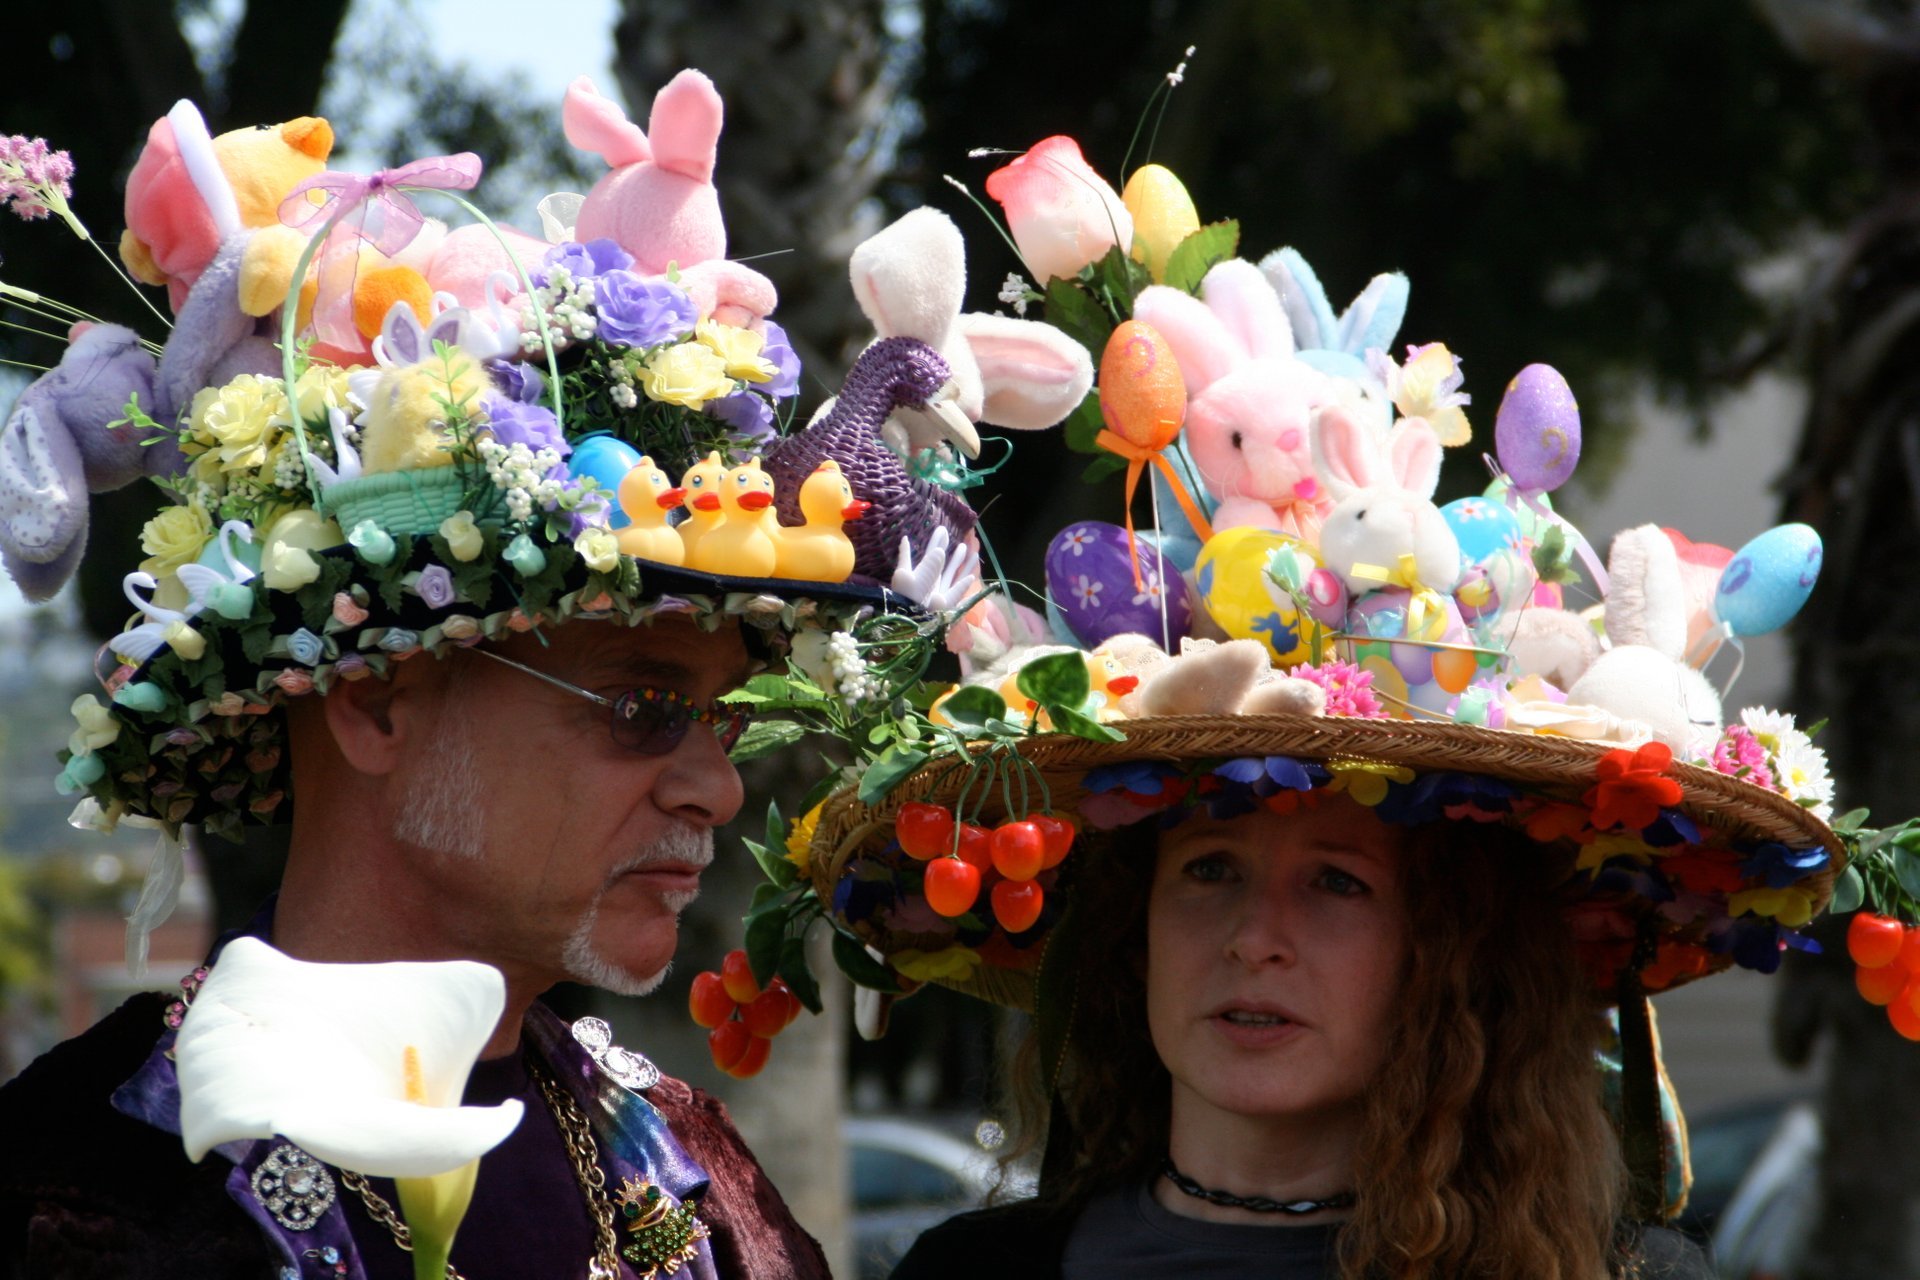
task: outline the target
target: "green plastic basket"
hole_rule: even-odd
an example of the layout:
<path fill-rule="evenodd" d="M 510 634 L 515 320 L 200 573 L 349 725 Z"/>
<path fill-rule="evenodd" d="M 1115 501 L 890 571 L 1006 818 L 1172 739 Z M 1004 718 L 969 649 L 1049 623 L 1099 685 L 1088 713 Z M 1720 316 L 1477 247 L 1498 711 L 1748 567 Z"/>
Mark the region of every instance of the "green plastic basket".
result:
<path fill-rule="evenodd" d="M 472 486 L 456 466 L 386 472 L 338 482 L 326 487 L 321 497 L 343 531 L 369 520 L 391 534 L 421 535 L 436 532 L 444 520 L 464 509 L 471 512 L 477 525 L 496 529 L 505 523 L 505 512 L 496 490 L 482 480 L 480 497 L 470 504 L 465 501 Z"/>

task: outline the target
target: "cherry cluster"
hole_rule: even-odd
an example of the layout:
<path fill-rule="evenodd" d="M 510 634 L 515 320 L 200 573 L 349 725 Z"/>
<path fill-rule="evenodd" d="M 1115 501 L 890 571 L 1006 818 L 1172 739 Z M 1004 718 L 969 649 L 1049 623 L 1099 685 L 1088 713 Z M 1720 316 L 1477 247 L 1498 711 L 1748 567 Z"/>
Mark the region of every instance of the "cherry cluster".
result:
<path fill-rule="evenodd" d="M 1892 1027 L 1907 1040 L 1920 1041 L 1920 930 L 1894 918 L 1863 911 L 1854 915 L 1848 930 L 1848 952 L 1856 964 L 1855 986 L 1863 998 L 1872 1004 L 1885 1007 Z"/>
<path fill-rule="evenodd" d="M 798 1015 L 802 1004 L 784 981 L 776 976 L 763 990 L 754 978 L 745 951 L 737 949 L 727 954 L 719 972 L 703 971 L 692 980 L 689 1004 L 691 1016 L 697 1025 L 709 1029 L 709 1047 L 715 1065 L 727 1074 L 743 1080 L 757 1074 L 768 1061 L 772 1040 Z"/>
<path fill-rule="evenodd" d="M 1020 933 L 1032 927 L 1041 914 L 1045 894 L 1035 876 L 1060 864 L 1071 850 L 1077 833 L 1071 823 L 1047 813 L 1001 823 L 992 829 L 958 821 L 952 811 L 942 805 L 910 801 L 896 816 L 895 835 L 905 853 L 927 863 L 923 890 L 930 907 L 943 917 L 959 917 L 973 909 L 986 883 L 993 916 L 1007 933 Z"/>

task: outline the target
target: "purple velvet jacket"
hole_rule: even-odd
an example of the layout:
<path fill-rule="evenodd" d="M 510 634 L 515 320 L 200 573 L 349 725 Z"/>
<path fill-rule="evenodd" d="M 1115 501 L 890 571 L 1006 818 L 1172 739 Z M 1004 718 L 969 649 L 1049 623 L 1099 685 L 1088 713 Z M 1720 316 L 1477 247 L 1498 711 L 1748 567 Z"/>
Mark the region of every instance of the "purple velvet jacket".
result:
<path fill-rule="evenodd" d="M 178 1133 L 179 1100 L 160 995 L 137 995 L 85 1034 L 57 1047 L 0 1090 L 0 1277 L 139 1280 L 149 1277 L 357 1278 L 365 1274 L 339 1200 L 307 1230 L 293 1231 L 278 1223 L 251 1192 L 253 1173 L 279 1141 L 227 1143 L 198 1165 L 187 1161 Z M 819 1246 L 796 1222 L 714 1099 L 668 1076 L 643 1094 L 630 1092 L 602 1072 L 550 1011 L 538 1004 L 529 1013 L 524 1033 L 590 1120 L 610 1189 L 628 1175 L 645 1176 L 678 1200 L 695 1195 L 711 1237 L 677 1276 L 713 1280 L 741 1277 L 825 1277 L 830 1274 Z"/>

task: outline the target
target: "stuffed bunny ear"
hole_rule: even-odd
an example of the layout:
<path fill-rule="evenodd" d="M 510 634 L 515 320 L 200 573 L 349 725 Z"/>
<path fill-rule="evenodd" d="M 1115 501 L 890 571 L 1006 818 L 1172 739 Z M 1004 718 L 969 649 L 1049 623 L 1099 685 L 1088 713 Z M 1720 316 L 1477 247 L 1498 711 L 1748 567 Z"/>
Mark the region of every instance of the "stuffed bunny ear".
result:
<path fill-rule="evenodd" d="M 665 169 L 705 184 L 711 182 L 724 113 L 722 100 L 711 79 L 697 70 L 683 69 L 657 93 L 650 113 L 648 130 L 656 162 Z"/>
<path fill-rule="evenodd" d="M 1094 371 L 1090 355 L 1082 345 L 1049 324 L 971 312 L 960 317 L 958 324 L 978 364 L 983 388 L 983 403 L 979 420 L 990 425 L 1019 430 L 1039 430 L 1059 423 L 1080 404 L 1093 384 Z"/>
<path fill-rule="evenodd" d="M 1233 368 L 1236 342 L 1218 316 L 1202 301 L 1175 288 L 1156 285 L 1142 290 L 1136 298 L 1132 318 L 1153 327 L 1165 338 L 1176 356 L 1189 397 L 1197 396 Z"/>
<path fill-rule="evenodd" d="M 1330 346 L 1337 331 L 1337 322 L 1324 288 L 1304 258 L 1292 247 L 1284 247 L 1269 254 L 1260 261 L 1259 268 L 1275 291 L 1290 322 L 1295 346 L 1302 351 Z"/>
<path fill-rule="evenodd" d="M 1384 484 L 1389 478 L 1373 434 L 1342 406 L 1329 404 L 1316 409 L 1310 425 L 1309 446 L 1315 472 L 1337 502 L 1355 491 Z"/>
<path fill-rule="evenodd" d="M 943 345 L 963 303 L 966 280 L 964 239 L 949 217 L 936 209 L 922 207 L 909 212 L 856 247 L 849 261 L 849 273 L 856 299 L 880 337 L 913 337 L 937 348 Z"/>
<path fill-rule="evenodd" d="M 85 547 L 89 510 L 84 463 L 66 422 L 61 419 L 49 383 L 58 370 L 46 375 L 20 395 L 0 435 L 0 559 L 24 595 L 33 603 L 50 599 L 71 576 Z"/>
<path fill-rule="evenodd" d="M 1424 499 L 1431 499 L 1437 488 L 1442 460 L 1442 448 L 1436 434 L 1426 420 L 1418 417 L 1402 419 L 1390 429 L 1388 446 L 1391 477 L 1395 485 Z"/>
<path fill-rule="evenodd" d="M 1340 318 L 1337 344 L 1338 350 L 1361 357 L 1368 350 L 1388 351 L 1403 320 L 1410 293 L 1409 280 L 1402 272 L 1378 274 L 1349 306 Z"/>
<path fill-rule="evenodd" d="M 1641 644 L 1678 660 L 1684 653 L 1687 636 L 1685 593 L 1677 553 L 1669 537 L 1657 526 L 1649 524 L 1626 530 L 1617 535 L 1609 551 L 1610 584 L 1605 609 L 1607 635 L 1615 644 Z"/>
<path fill-rule="evenodd" d="M 1278 295 L 1264 274 L 1252 263 L 1234 259 L 1216 264 L 1205 276 L 1200 289 L 1203 300 L 1235 340 L 1242 354 L 1249 358 L 1283 358 L 1293 356 L 1295 349 L 1293 330 Z"/>
<path fill-rule="evenodd" d="M 600 94 L 589 77 L 579 76 L 568 86 L 563 103 L 563 129 L 568 142 L 576 148 L 597 153 L 613 168 L 650 161 L 654 155 L 647 136 L 628 119 L 618 104 Z"/>

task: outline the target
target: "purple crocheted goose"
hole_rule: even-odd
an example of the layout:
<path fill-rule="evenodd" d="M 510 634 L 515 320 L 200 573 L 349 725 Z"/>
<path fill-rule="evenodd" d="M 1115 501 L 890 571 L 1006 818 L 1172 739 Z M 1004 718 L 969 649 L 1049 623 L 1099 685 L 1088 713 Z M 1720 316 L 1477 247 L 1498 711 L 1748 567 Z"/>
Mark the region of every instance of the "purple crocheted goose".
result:
<path fill-rule="evenodd" d="M 883 444 L 878 431 L 896 406 L 940 410 L 945 402 L 939 398 L 950 382 L 949 367 L 934 349 L 917 339 L 894 337 L 875 342 L 855 361 L 832 408 L 816 422 L 766 448 L 763 464 L 775 479 L 778 515 L 785 525 L 803 524 L 798 497 L 802 485 L 824 459 L 833 458 L 847 477 L 855 497 L 874 505 L 863 517 L 845 526 L 856 552 L 853 579 L 889 583 L 896 565 L 903 536 L 909 539 L 916 561 L 924 552 L 934 529 L 945 526 L 955 546 L 975 525 L 977 514 L 957 495 L 910 475 L 900 458 Z"/>

